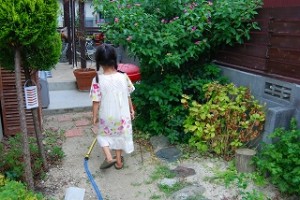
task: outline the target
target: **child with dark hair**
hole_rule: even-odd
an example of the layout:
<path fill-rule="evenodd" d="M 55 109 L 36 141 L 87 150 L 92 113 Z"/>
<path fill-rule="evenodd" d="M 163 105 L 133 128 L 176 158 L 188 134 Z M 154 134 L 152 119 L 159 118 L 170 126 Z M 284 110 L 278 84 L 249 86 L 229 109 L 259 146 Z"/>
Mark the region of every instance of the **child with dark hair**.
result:
<path fill-rule="evenodd" d="M 95 55 L 97 72 L 102 66 L 103 74 L 99 74 L 93 79 L 90 92 L 90 96 L 93 102 L 93 123 L 95 126 L 98 122 L 99 134 L 97 137 L 98 142 L 102 148 L 106 158 L 105 159 L 100 167 L 102 169 L 108 168 L 114 165 L 116 169 L 123 169 L 123 161 L 122 152 L 129 153 L 133 152 L 134 148 L 132 134 L 132 125 L 131 121 L 134 117 L 134 111 L 130 96 L 130 94 L 135 89 L 132 83 L 126 73 L 119 73 L 117 70 L 117 57 L 115 49 L 111 45 L 103 44 L 97 48 Z M 115 150 L 115 156 L 112 157 L 111 150 Z"/>

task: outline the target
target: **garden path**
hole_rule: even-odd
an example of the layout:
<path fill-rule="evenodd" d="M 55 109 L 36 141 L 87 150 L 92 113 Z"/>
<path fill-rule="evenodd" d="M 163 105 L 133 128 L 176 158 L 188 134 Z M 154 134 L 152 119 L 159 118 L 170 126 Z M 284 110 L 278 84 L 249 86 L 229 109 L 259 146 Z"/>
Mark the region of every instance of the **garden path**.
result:
<path fill-rule="evenodd" d="M 125 167 L 121 170 L 117 170 L 113 167 L 105 170 L 100 170 L 99 167 L 104 158 L 102 153 L 100 147 L 96 144 L 90 155 L 89 162 L 89 168 L 100 190 L 104 200 L 126 200 L 173 199 L 187 199 L 182 196 L 197 195 L 197 199 L 224 200 L 237 199 L 237 190 L 233 187 L 227 188 L 221 184 L 209 182 L 208 178 L 213 176 L 216 169 L 221 170 L 227 168 L 227 163 L 221 160 L 213 158 L 199 158 L 192 156 L 187 159 L 180 159 L 174 162 L 167 162 L 157 158 L 154 153 L 153 148 L 148 145 L 141 145 L 135 141 L 135 150 L 132 154 L 124 155 L 125 161 Z M 55 199 L 63 199 L 65 195 L 66 191 L 69 187 L 76 187 L 85 189 L 85 200 L 93 200 L 97 199 L 94 191 L 84 169 L 84 158 L 95 136 L 96 128 L 90 124 L 91 112 L 87 111 L 85 112 L 73 112 L 61 114 L 44 116 L 44 129 L 55 131 L 63 131 L 66 138 L 63 144 L 63 149 L 66 155 L 61 164 L 56 166 L 52 166 L 45 179 L 40 186 L 47 197 Z M 165 165 L 170 169 L 174 169 L 178 167 L 193 169 L 195 173 L 183 178 L 179 176 L 173 180 L 190 184 L 194 187 L 186 187 L 185 190 L 175 194 L 166 194 L 159 189 L 158 184 L 164 182 L 171 185 L 172 180 L 165 179 L 153 180 L 153 175 L 160 165 Z M 267 186 L 259 189 L 273 199 L 277 198 L 278 194 L 275 188 L 271 186 Z M 160 175 L 164 176 L 163 171 Z"/>

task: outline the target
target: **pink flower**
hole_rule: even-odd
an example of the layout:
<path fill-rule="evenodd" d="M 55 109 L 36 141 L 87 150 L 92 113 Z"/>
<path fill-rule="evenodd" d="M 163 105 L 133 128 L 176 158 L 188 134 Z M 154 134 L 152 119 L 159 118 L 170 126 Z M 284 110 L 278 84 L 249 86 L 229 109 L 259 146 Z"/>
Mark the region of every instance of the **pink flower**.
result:
<path fill-rule="evenodd" d="M 119 18 L 115 18 L 114 21 L 116 23 L 120 22 L 119 21 Z"/>
<path fill-rule="evenodd" d="M 198 28 L 194 26 L 193 26 L 192 29 L 192 31 L 194 31 Z"/>
<path fill-rule="evenodd" d="M 125 39 L 129 42 L 132 40 L 132 36 L 129 36 Z"/>
<path fill-rule="evenodd" d="M 200 41 L 196 41 L 195 44 L 198 45 L 200 44 Z"/>

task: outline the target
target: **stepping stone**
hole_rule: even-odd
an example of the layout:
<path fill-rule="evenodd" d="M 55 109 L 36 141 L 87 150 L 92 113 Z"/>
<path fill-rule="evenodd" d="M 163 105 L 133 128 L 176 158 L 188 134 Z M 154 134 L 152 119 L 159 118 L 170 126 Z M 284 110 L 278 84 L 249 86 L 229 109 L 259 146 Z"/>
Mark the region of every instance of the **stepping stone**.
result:
<path fill-rule="evenodd" d="M 180 150 L 175 147 L 166 147 L 168 148 L 164 148 L 159 150 L 154 154 L 159 158 L 165 160 L 169 162 L 173 162 L 177 160 L 181 155 L 181 154 Z"/>
<path fill-rule="evenodd" d="M 177 182 L 177 180 L 173 178 L 174 179 L 167 178 L 165 178 L 161 180 L 159 184 L 160 185 L 164 186 L 173 187 Z"/>
<path fill-rule="evenodd" d="M 154 152 L 156 152 L 163 148 L 165 148 L 169 146 L 170 144 L 167 137 L 160 135 L 158 136 L 154 136 L 150 138 L 150 142 L 153 147 Z"/>
<path fill-rule="evenodd" d="M 175 169 L 171 170 L 171 171 L 175 173 L 177 177 L 184 178 L 190 176 L 197 174 L 196 173 L 194 169 L 181 166 L 177 166 Z"/>
<path fill-rule="evenodd" d="M 190 185 L 192 186 L 188 186 L 174 193 L 171 197 L 172 200 L 186 200 L 190 199 L 205 200 L 209 200 L 203 196 L 204 191 L 205 193 L 205 188 L 203 186 L 197 185 Z"/>
<path fill-rule="evenodd" d="M 85 119 L 80 119 L 76 121 L 75 120 L 75 124 L 77 127 L 82 126 L 86 126 L 91 124 L 91 122 L 89 120 Z"/>
<path fill-rule="evenodd" d="M 75 187 L 70 187 L 66 190 L 66 194 L 64 200 L 84 200 L 85 190 L 86 189 Z"/>
<path fill-rule="evenodd" d="M 66 131 L 65 134 L 66 137 L 68 138 L 72 137 L 83 136 L 83 129 L 81 128 L 76 128 L 78 127 L 71 129 Z"/>

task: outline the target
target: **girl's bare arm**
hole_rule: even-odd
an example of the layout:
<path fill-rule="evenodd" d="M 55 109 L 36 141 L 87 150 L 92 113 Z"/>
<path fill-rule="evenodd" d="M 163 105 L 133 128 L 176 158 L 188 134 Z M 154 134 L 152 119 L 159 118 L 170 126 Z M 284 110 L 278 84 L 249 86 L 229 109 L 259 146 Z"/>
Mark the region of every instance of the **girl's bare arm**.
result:
<path fill-rule="evenodd" d="M 93 101 L 92 108 L 92 116 L 93 114 L 92 119 L 92 121 L 93 125 L 96 125 L 98 119 L 98 115 L 99 111 L 100 102 Z"/>
<path fill-rule="evenodd" d="M 133 120 L 135 116 L 135 113 L 131 98 L 129 97 L 128 96 L 129 106 L 131 117 Z"/>

